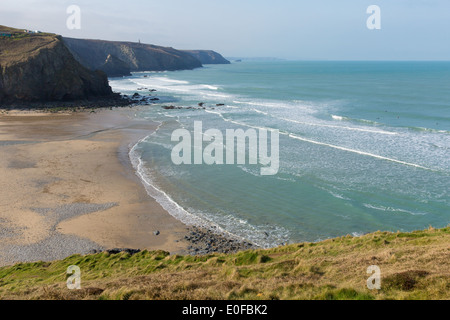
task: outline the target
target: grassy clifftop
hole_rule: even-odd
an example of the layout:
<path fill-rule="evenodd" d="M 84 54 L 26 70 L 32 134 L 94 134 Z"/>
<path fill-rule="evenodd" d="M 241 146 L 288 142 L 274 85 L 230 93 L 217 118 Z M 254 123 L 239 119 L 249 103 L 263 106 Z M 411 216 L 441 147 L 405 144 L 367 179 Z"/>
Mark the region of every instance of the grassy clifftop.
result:
<path fill-rule="evenodd" d="M 19 62 L 28 60 L 31 54 L 32 55 L 38 54 L 40 50 L 49 46 L 58 40 L 57 35 L 48 33 L 40 33 L 34 34 L 26 33 L 22 30 L 12 28 L 4 26 L 0 26 L 0 34 L 10 33 L 12 37 L 0 37 L 2 41 L 0 43 L 0 59 L 2 62 L 2 66 L 5 67 Z"/>
<path fill-rule="evenodd" d="M 151 252 L 145 251 L 131 256 L 126 253 L 111 255 L 106 253 L 84 256 L 75 255 L 61 261 L 20 264 L 12 267 L 0 268 L 0 298 L 5 299 L 260 299 L 450 299 L 450 227 L 442 229 L 431 229 L 407 233 L 378 232 L 360 237 L 347 236 L 316 243 L 303 243 L 266 250 L 247 251 L 229 255 L 218 254 L 199 257 L 170 255 L 163 251 Z M 68 290 L 66 286 L 66 270 L 71 264 L 81 267 L 82 290 Z M 381 290 L 367 290 L 367 267 L 377 265 L 381 270 Z"/>

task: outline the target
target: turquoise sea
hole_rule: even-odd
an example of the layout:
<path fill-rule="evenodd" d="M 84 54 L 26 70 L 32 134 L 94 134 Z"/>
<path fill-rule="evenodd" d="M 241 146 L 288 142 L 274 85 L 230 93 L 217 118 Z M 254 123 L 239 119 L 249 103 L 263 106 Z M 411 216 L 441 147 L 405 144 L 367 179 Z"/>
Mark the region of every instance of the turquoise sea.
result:
<path fill-rule="evenodd" d="M 446 227 L 450 221 L 450 62 L 298 62 L 292 61 L 244 62 L 227 65 L 210 65 L 191 71 L 134 73 L 132 77 L 111 79 L 110 84 L 116 92 L 150 94 L 148 90 L 137 91 L 138 88 L 156 89 L 155 95 L 160 99 L 159 104 L 141 107 L 135 116 L 159 123 L 158 130 L 139 142 L 130 152 L 130 156 L 149 193 L 174 216 L 186 223 L 211 225 L 266 247 L 292 242 L 313 241 L 349 234 L 358 235 L 378 230 L 391 231 L 410 231 L 430 227 Z M 170 152 L 177 143 L 171 141 L 172 132 L 182 127 L 193 131 L 194 121 L 203 121 L 203 130 L 218 129 L 225 133 L 227 129 L 267 128 L 280 130 L 280 170 L 276 176 L 261 176 L 258 165 L 173 165 Z M 205 103 L 206 109 L 164 110 L 161 105 L 197 107 L 200 102 Z"/>

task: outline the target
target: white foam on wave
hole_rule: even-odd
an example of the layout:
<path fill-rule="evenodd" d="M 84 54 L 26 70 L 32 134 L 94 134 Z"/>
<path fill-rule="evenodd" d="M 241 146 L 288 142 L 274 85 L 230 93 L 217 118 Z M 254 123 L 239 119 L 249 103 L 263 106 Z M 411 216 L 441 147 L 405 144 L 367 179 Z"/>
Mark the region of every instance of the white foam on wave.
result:
<path fill-rule="evenodd" d="M 358 122 L 366 124 L 375 125 L 383 125 L 380 123 L 375 121 L 364 119 L 355 119 L 343 116 L 333 115 L 331 115 L 332 119 L 334 120 L 341 121 Z"/>
<path fill-rule="evenodd" d="M 354 153 L 375 158 L 377 159 L 389 161 L 400 164 L 418 168 L 426 170 L 435 171 L 435 170 L 418 164 L 412 163 L 391 158 L 367 152 L 349 148 L 330 144 L 306 138 L 287 132 L 279 131 L 280 135 L 285 135 L 291 138 L 302 141 L 314 144 L 328 147 L 340 150 Z M 215 111 L 205 110 L 206 112 L 216 114 L 218 115 L 225 121 L 236 124 L 242 126 L 270 131 L 275 131 L 276 129 L 268 127 L 264 127 L 251 125 L 241 122 L 226 118 L 225 118 L 223 114 Z"/>
<path fill-rule="evenodd" d="M 450 131 L 437 129 L 434 129 L 422 127 L 405 127 L 411 130 L 417 131 L 421 131 L 434 133 L 449 134 L 450 134 Z"/>
<path fill-rule="evenodd" d="M 292 178 L 284 178 L 277 176 L 276 177 L 277 181 L 278 180 L 290 182 L 296 182 L 296 180 Z"/>
<path fill-rule="evenodd" d="M 189 82 L 187 81 L 171 79 L 167 77 L 151 77 L 146 79 L 153 80 L 169 83 L 174 84 L 189 84 Z"/>
<path fill-rule="evenodd" d="M 245 123 L 230 119 L 224 117 L 223 113 L 218 112 L 216 111 L 208 110 L 204 110 L 205 112 L 218 115 L 225 121 L 228 122 L 241 126 L 243 126 L 260 130 L 272 131 L 271 132 L 275 131 L 277 130 L 272 128 L 259 126 L 254 125 L 250 125 Z M 288 135 L 288 133 L 280 132 L 278 133 Z"/>
<path fill-rule="evenodd" d="M 278 118 L 285 121 L 304 125 L 313 126 L 324 127 L 341 129 L 355 131 L 365 132 L 379 134 L 392 135 L 396 135 L 399 133 L 389 131 L 368 129 L 356 127 L 340 126 L 324 124 L 307 122 L 304 122 L 296 120 L 284 118 Z"/>
<path fill-rule="evenodd" d="M 220 89 L 216 86 L 210 85 L 203 84 L 205 85 L 202 85 L 204 88 L 212 90 L 216 90 Z"/>
<path fill-rule="evenodd" d="M 243 171 L 256 177 L 260 178 L 262 177 L 259 170 L 251 170 L 251 169 L 247 167 L 242 165 L 238 165 L 238 169 L 239 168 Z"/>
<path fill-rule="evenodd" d="M 125 91 L 131 92 L 131 91 L 135 92 L 137 88 L 136 85 L 136 83 L 130 79 L 120 79 L 116 80 L 109 80 L 109 85 L 112 87 L 113 91 L 118 91 L 122 93 L 127 92 Z"/>
<path fill-rule="evenodd" d="M 211 97 L 215 98 L 228 99 L 233 96 L 226 94 L 207 93 L 201 93 L 205 96 Z"/>
<path fill-rule="evenodd" d="M 325 124 L 316 122 L 307 122 L 274 116 L 265 111 L 255 108 L 250 109 L 255 112 L 281 120 L 299 124 L 311 126 L 332 128 L 346 130 L 363 132 L 379 134 L 390 135 L 398 135 L 398 133 L 390 131 L 383 130 L 379 130 L 364 128 L 357 127 L 341 126 L 329 124 Z M 295 107 L 297 112 L 300 105 L 289 106 L 280 102 L 249 102 L 234 100 L 233 103 L 242 104 L 246 104 L 252 106 L 260 106 L 273 108 L 275 107 L 280 108 L 284 108 Z M 302 111 L 306 111 L 308 113 L 315 113 L 316 111 L 312 110 L 306 105 L 301 105 Z M 344 117 L 333 115 L 333 119 L 337 120 L 338 119 L 343 121 Z"/>
<path fill-rule="evenodd" d="M 143 162 L 140 154 L 138 150 L 140 144 L 151 136 L 147 136 L 134 145 L 129 152 L 129 157 L 137 175 L 143 183 L 148 194 L 153 198 L 168 212 L 176 219 L 187 225 L 194 225 L 204 227 L 210 227 L 211 223 L 205 221 L 199 217 L 191 214 L 177 203 L 165 192 L 156 186 L 151 177 Z"/>
<path fill-rule="evenodd" d="M 371 209 L 388 212 L 398 212 L 410 214 L 415 216 L 420 215 L 427 215 L 427 213 L 417 212 L 413 212 L 408 210 L 397 208 L 387 207 L 381 206 L 377 206 L 369 204 L 363 203 L 364 207 Z"/>
<path fill-rule="evenodd" d="M 326 188 L 320 187 L 319 188 L 330 194 L 334 197 L 338 199 L 339 199 L 347 201 L 351 201 L 351 199 L 344 196 L 345 195 L 339 194 Z"/>
<path fill-rule="evenodd" d="M 204 111 L 207 113 L 219 115 L 219 116 L 223 117 L 221 112 L 216 111 L 212 110 L 205 109 Z"/>
<path fill-rule="evenodd" d="M 253 108 L 252 110 L 255 112 L 265 115 L 267 115 L 268 117 L 269 113 L 263 111 Z"/>
<path fill-rule="evenodd" d="M 156 89 L 161 92 L 169 92 L 169 94 L 190 96 L 192 100 L 193 99 L 201 101 L 205 99 L 218 100 L 222 102 L 230 101 L 234 96 L 229 94 L 219 92 L 220 88 L 217 86 L 209 84 L 193 84 L 186 81 L 181 81 L 164 78 L 156 78 L 150 77 L 143 79 L 129 79 L 133 82 L 138 86 L 151 88 Z"/>
<path fill-rule="evenodd" d="M 330 191 L 328 192 L 334 197 L 342 200 L 351 201 L 351 199 L 344 196 L 340 194 Z"/>
<path fill-rule="evenodd" d="M 416 164 L 391 158 L 386 157 L 379 155 L 367 152 L 349 148 L 330 144 L 317 141 L 301 137 L 294 134 L 288 132 L 284 132 L 280 131 L 280 134 L 289 136 L 291 138 L 310 143 L 324 146 L 329 147 L 340 150 L 350 152 L 383 160 L 394 162 L 399 164 L 406 165 L 426 170 L 435 171 L 435 170 Z M 209 113 L 213 113 L 218 115 L 225 121 L 233 123 L 239 125 L 263 130 L 274 131 L 275 129 L 267 127 L 254 126 L 244 123 L 225 118 L 222 113 L 213 111 L 205 110 Z"/>
<path fill-rule="evenodd" d="M 334 145 L 313 140 L 301 137 L 293 134 L 289 134 L 289 137 L 302 141 L 318 145 L 329 147 L 340 150 L 359 154 L 361 155 L 368 156 L 379 159 L 394 162 L 400 164 L 414 167 L 426 170 L 429 170 L 434 171 L 433 169 L 422 166 L 418 164 L 411 163 L 395 159 L 382 156 L 371 153 L 358 150 Z"/>
<path fill-rule="evenodd" d="M 231 221 L 239 221 L 239 224 L 245 225 L 244 229 L 252 232 L 246 232 L 241 236 L 226 230 L 234 226 L 229 223 L 224 225 L 228 228 L 223 228 L 218 224 L 211 221 L 207 215 L 201 214 L 192 214 L 190 211 L 194 212 L 194 210 L 186 210 L 175 201 L 165 192 L 156 185 L 152 179 L 150 174 L 146 168 L 138 150 L 140 144 L 147 140 L 151 135 L 142 139 L 132 147 L 129 153 L 129 157 L 137 175 L 142 182 L 149 196 L 153 198 L 172 216 L 176 219 L 189 226 L 203 227 L 225 235 L 231 238 L 243 241 L 250 241 L 258 246 L 267 248 L 279 245 L 281 240 L 277 242 L 273 239 L 263 239 L 260 233 L 267 234 L 267 232 L 263 232 L 261 228 L 254 226 L 243 220 L 231 216 L 225 217 Z M 276 234 L 278 235 L 276 239 L 283 239 L 286 243 L 290 237 L 288 231 L 283 228 L 279 227 Z M 223 218 L 217 217 L 212 217 L 216 219 L 223 220 Z"/>
<path fill-rule="evenodd" d="M 256 106 L 272 108 L 285 109 L 292 108 L 292 105 L 278 101 L 273 102 L 265 101 L 244 101 L 234 100 L 231 102 L 238 104 L 243 104 L 251 106 Z"/>
<path fill-rule="evenodd" d="M 332 119 L 335 120 L 340 121 L 357 122 L 367 124 L 374 126 L 378 126 L 383 125 L 380 123 L 372 120 L 362 119 L 358 119 L 341 116 L 335 115 L 331 115 Z M 401 127 L 409 130 L 418 131 L 423 131 L 427 132 L 436 133 L 450 134 L 450 131 L 444 130 L 436 129 L 421 127 Z"/>

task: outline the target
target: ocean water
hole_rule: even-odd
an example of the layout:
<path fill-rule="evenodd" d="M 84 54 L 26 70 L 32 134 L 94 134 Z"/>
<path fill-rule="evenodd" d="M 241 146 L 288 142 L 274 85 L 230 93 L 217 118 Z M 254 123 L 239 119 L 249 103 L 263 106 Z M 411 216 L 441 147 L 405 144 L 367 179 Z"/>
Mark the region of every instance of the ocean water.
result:
<path fill-rule="evenodd" d="M 212 65 L 191 71 L 134 73 L 131 77 L 109 80 L 114 90 L 126 94 L 133 94 L 139 88 L 156 89 L 161 103 L 146 107 L 135 116 L 160 123 L 158 130 L 139 142 L 130 152 L 130 156 L 150 195 L 156 198 L 173 216 L 189 224 L 211 225 L 265 247 L 294 242 L 315 241 L 349 234 L 358 235 L 379 230 L 390 231 L 410 231 L 432 227 L 446 227 L 450 221 L 450 62 L 282 62 L 245 62 L 228 65 Z M 170 141 L 173 131 L 181 127 L 193 131 L 194 121 L 203 121 L 203 129 L 241 129 L 257 128 L 278 129 L 280 133 L 280 170 L 276 176 L 261 176 L 258 165 L 174 165 L 171 160 L 171 150 L 178 143 Z M 196 107 L 201 102 L 205 103 L 206 109 L 164 110 L 161 105 Z"/>

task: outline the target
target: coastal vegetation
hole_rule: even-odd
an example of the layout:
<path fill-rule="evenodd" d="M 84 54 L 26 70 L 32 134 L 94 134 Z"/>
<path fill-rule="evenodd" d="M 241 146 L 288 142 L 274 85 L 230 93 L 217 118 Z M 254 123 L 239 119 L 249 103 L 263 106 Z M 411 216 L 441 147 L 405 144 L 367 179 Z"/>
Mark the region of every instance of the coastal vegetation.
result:
<path fill-rule="evenodd" d="M 359 237 L 346 236 L 315 243 L 300 243 L 269 249 L 249 250 L 231 254 L 213 254 L 201 256 L 188 256 L 172 255 L 163 251 L 122 252 L 115 254 L 104 252 L 85 256 L 74 255 L 61 261 L 26 263 L 0 268 L 0 299 L 86 299 L 105 300 L 154 299 L 158 300 L 187 299 L 223 299 L 236 300 L 245 299 L 268 300 L 303 299 L 336 300 L 413 299 L 449 299 L 450 253 L 450 227 L 435 230 L 431 226 L 428 230 L 405 233 L 376 232 Z M 75 265 L 81 269 L 81 290 L 68 290 L 66 285 L 67 267 Z M 368 273 L 366 268 L 376 264 L 381 270 L 381 290 L 371 290 L 367 288 Z"/>

